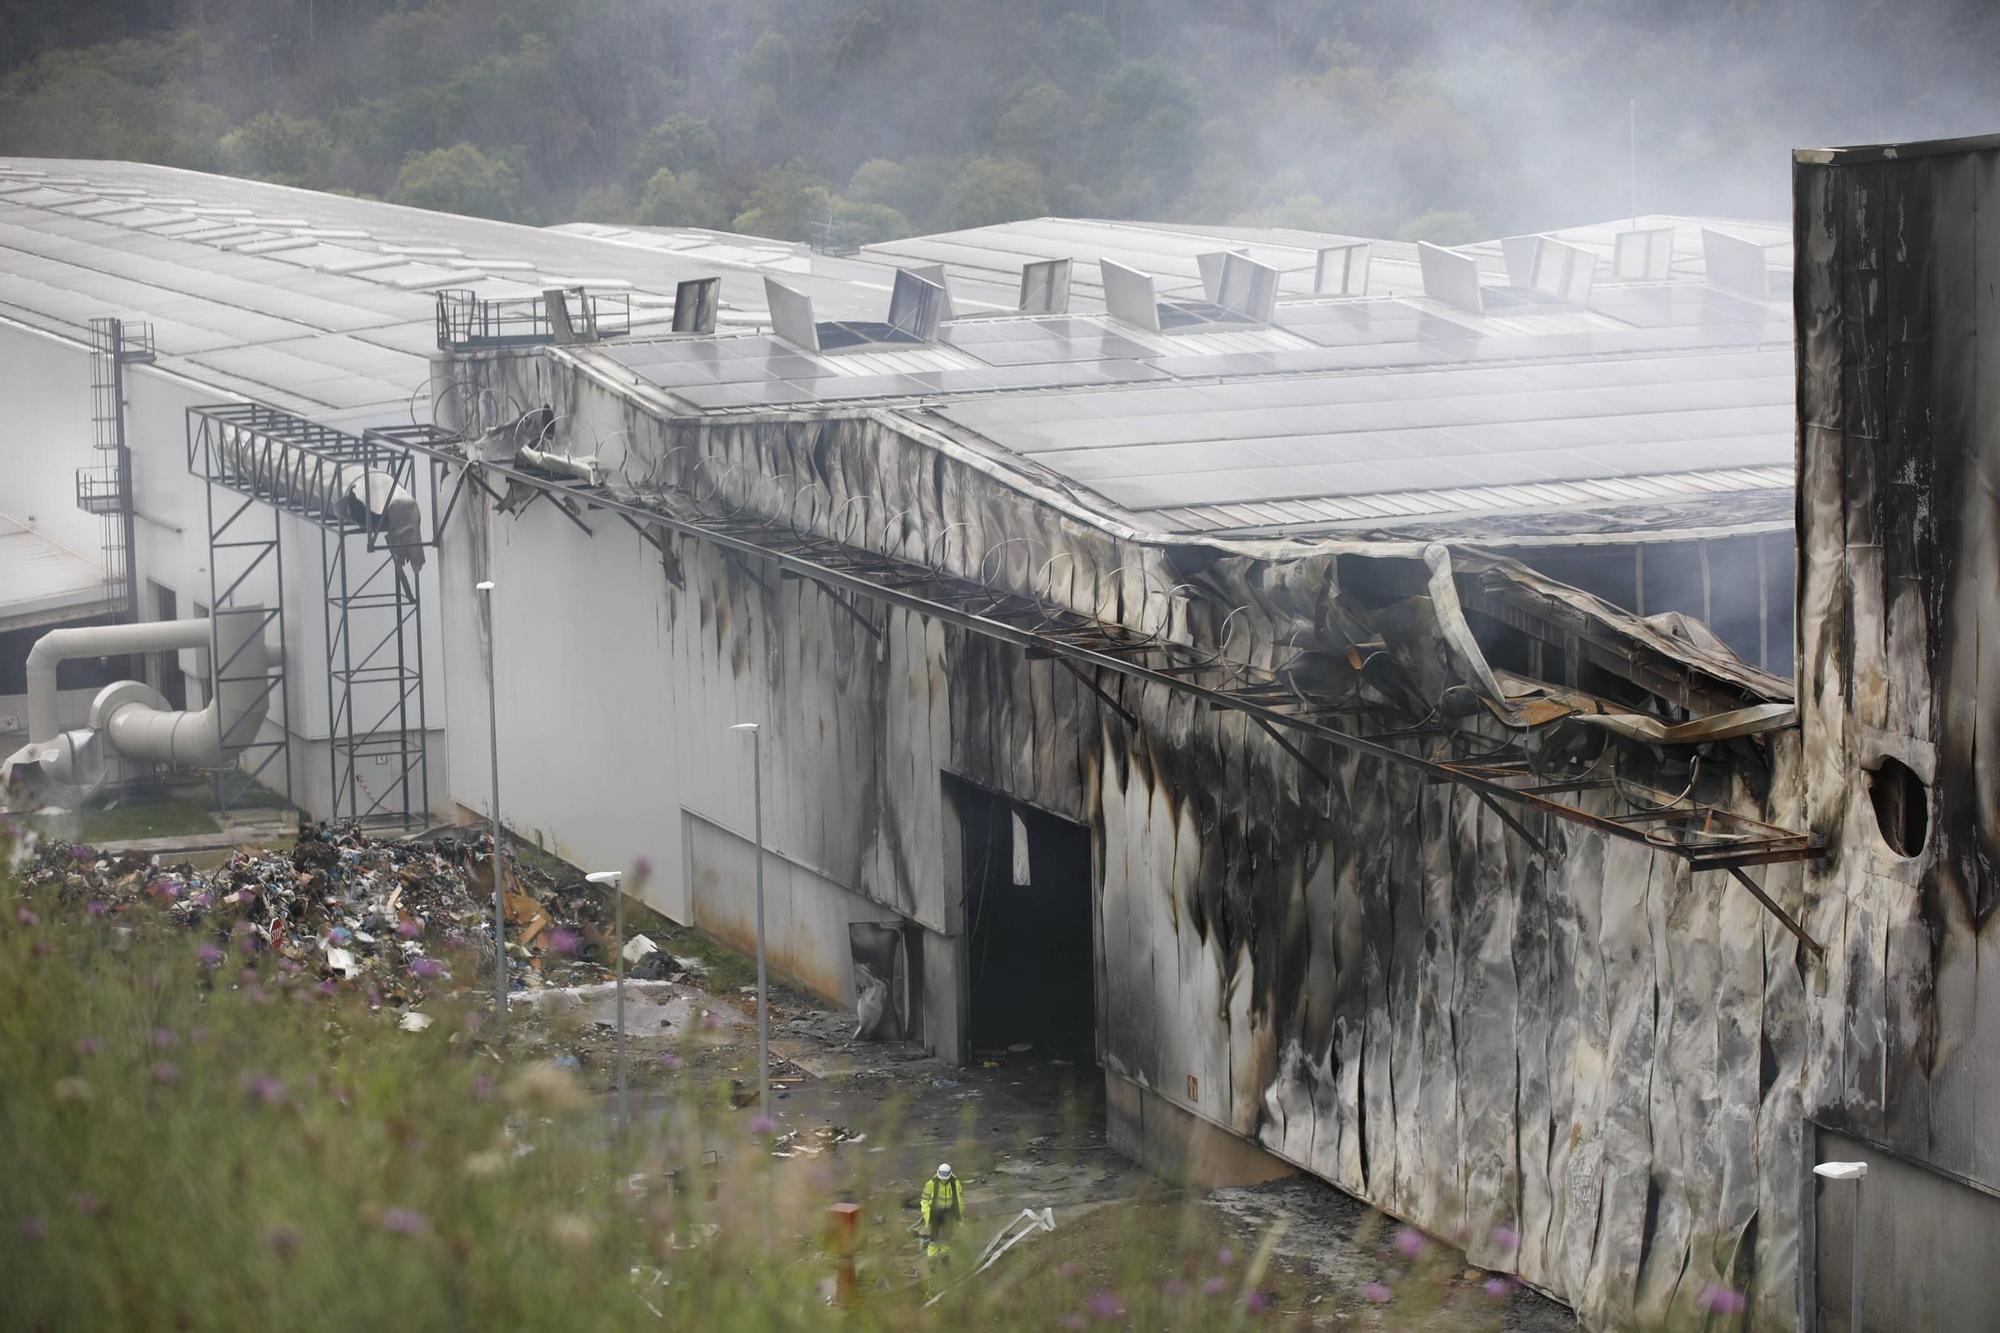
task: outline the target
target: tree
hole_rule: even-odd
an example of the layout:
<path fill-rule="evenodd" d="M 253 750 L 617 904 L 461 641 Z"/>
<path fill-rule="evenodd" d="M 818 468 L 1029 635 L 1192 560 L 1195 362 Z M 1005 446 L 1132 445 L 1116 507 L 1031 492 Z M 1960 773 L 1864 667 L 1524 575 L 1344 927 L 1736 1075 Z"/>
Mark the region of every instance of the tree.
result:
<path fill-rule="evenodd" d="M 1395 239 L 1406 242 L 1425 241 L 1438 245 L 1450 246 L 1466 244 L 1479 239 L 1479 226 L 1477 218 L 1468 211 L 1434 211 L 1420 214 L 1408 220 L 1397 231 Z"/>
<path fill-rule="evenodd" d="M 333 140 L 326 126 L 317 120 L 302 119 L 267 110 L 221 139 L 220 150 L 232 169 L 242 174 L 293 185 L 316 186 L 323 184 L 334 155 Z"/>
<path fill-rule="evenodd" d="M 719 159 L 719 143 L 714 129 L 708 120 L 685 112 L 678 112 L 638 138 L 630 155 L 628 178 L 635 182 L 648 182 L 662 169 L 679 174 L 691 170 L 711 172 Z"/>
<path fill-rule="evenodd" d="M 897 210 L 882 204 L 852 201 L 835 197 L 831 202 L 832 219 L 827 238 L 828 243 L 859 246 L 908 235 L 912 230 L 908 219 Z"/>
<path fill-rule="evenodd" d="M 532 211 L 524 207 L 520 174 L 505 161 L 487 155 L 468 143 L 415 154 L 404 161 L 390 196 L 393 202 L 439 211 L 473 215 L 509 221 L 523 219 Z"/>
<path fill-rule="evenodd" d="M 944 192 L 940 209 L 943 224 L 952 229 L 970 228 L 1040 215 L 1046 211 L 1046 197 L 1042 176 L 1034 167 L 1020 159 L 972 158 Z"/>
<path fill-rule="evenodd" d="M 730 211 L 703 173 L 691 169 L 677 174 L 662 167 L 648 181 L 636 211 L 636 219 L 640 224 L 655 226 L 677 226 L 724 229 L 730 225 Z"/>
<path fill-rule="evenodd" d="M 1125 167 L 1177 184 L 1189 176 L 1201 121 L 1200 88 L 1194 79 L 1165 59 L 1155 58 L 1124 63 L 1101 84 L 1089 122 L 1102 164 Z"/>
<path fill-rule="evenodd" d="M 823 229 L 828 217 L 832 196 L 827 184 L 796 161 L 763 173 L 745 202 L 745 208 L 734 218 L 733 229 L 744 234 L 787 240 L 808 240 Z"/>

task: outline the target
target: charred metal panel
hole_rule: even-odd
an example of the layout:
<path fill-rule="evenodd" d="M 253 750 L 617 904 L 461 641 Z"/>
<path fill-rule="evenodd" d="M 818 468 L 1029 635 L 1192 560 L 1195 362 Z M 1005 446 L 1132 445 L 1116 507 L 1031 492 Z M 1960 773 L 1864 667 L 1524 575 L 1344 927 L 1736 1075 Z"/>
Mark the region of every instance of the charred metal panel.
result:
<path fill-rule="evenodd" d="M 1992 1120 L 2000 1101 L 2000 928 L 1992 919 L 2000 875 L 2000 526 L 2000 306 L 1992 276 L 2000 270 L 2000 143 L 1978 142 L 1800 153 L 1795 164 L 1799 362 L 1799 691 L 1807 814 L 1831 853 L 1808 882 L 1829 948 L 1829 1003 L 1816 1016 L 1805 1109 L 1823 1125 L 1930 1169 L 1882 1173 L 1892 1209 L 1925 1210 L 1907 1191 L 1936 1187 L 1942 1209 L 1947 1177 L 1972 1185 L 1989 1210 L 2000 1210 L 2000 1141 Z M 1986 1326 L 2000 1317 L 1989 1274 L 1952 1273 L 1919 1263 L 1870 1272 L 1867 1285 L 1935 1299 Z M 1952 1289 L 1978 1292 L 1971 1305 L 1952 1305 Z"/>

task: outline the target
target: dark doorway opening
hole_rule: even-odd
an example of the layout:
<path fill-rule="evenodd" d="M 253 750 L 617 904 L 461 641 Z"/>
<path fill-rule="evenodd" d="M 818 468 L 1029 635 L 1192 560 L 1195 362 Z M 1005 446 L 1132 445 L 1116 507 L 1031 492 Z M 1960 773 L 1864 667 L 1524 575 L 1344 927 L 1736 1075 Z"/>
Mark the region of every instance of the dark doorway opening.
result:
<path fill-rule="evenodd" d="M 948 784 L 960 818 L 969 986 L 968 1036 L 974 1054 L 1028 1045 L 1036 1056 L 1058 1058 L 1087 1069 L 1095 1063 L 1095 977 L 1092 945 L 1093 879 L 1090 834 L 1087 828 L 960 782 Z"/>

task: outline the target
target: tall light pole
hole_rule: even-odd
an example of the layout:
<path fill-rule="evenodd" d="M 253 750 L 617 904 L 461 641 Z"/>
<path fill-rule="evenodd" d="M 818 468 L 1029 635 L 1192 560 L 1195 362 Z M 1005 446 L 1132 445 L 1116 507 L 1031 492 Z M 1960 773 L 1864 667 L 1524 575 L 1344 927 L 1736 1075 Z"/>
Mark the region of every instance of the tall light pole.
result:
<path fill-rule="evenodd" d="M 1814 1166 L 1814 1173 L 1825 1180 L 1851 1180 L 1854 1184 L 1854 1203 L 1851 1223 L 1849 1329 L 1859 1333 L 1862 1327 L 1862 1304 L 1863 1276 L 1862 1189 L 1869 1165 L 1865 1161 L 1822 1162 Z"/>
<path fill-rule="evenodd" d="M 505 1042 L 508 1016 L 508 971 L 506 955 L 499 799 L 497 707 L 497 681 L 494 645 L 496 630 L 492 580 L 475 584 L 475 590 L 484 595 L 487 614 L 487 662 L 489 681 L 489 719 L 491 787 L 490 819 L 491 824 L 493 895 L 493 926 L 495 933 L 495 959 L 494 986 L 499 1038 Z"/>
<path fill-rule="evenodd" d="M 755 849 L 758 1033 L 759 1091 L 760 1116 L 768 1121 L 770 1117 L 770 1092 L 768 1030 L 769 1023 L 765 923 L 764 856 L 761 810 L 761 737 L 759 723 L 743 722 L 731 726 L 729 730 L 749 733 L 752 744 L 753 779 L 753 826 Z"/>
<path fill-rule="evenodd" d="M 585 879 L 591 883 L 610 887 L 614 898 L 615 936 L 615 1010 L 616 1026 L 615 1071 L 617 1134 L 622 1143 L 628 1129 L 629 1119 L 626 1074 L 626 1031 L 624 946 L 625 940 L 622 871 L 602 871 L 588 874 Z"/>

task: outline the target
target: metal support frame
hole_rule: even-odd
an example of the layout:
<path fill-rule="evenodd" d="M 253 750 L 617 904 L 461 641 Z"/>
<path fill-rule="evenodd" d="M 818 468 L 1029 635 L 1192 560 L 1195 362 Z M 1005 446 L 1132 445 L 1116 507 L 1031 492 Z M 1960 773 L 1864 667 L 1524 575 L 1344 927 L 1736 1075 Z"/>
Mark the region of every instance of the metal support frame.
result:
<path fill-rule="evenodd" d="M 1760 901 L 1817 952 L 1820 947 L 1743 873 L 1744 867 L 1815 859 L 1824 854 L 1816 839 L 1716 807 L 1588 777 L 1538 771 L 1527 763 L 1451 762 L 1401 748 L 1398 743 L 1446 734 L 1435 726 L 1369 736 L 1329 726 L 1327 701 L 1301 697 L 1281 673 L 1067 610 L 1052 610 L 1037 599 L 791 527 L 784 519 L 698 512 L 685 494 L 642 499 L 548 479 L 501 462 L 469 465 L 514 484 L 529 486 L 711 544 L 728 556 L 772 562 L 783 572 L 849 595 L 889 603 L 1096 675 L 1107 672 L 1155 684 L 1213 706 L 1247 714 L 1322 781 L 1327 776 L 1304 747 L 1322 743 L 1470 790 L 1495 809 L 1542 813 L 1594 832 L 1680 858 L 1693 871 L 1726 871 L 1752 887 Z M 453 436 L 431 426 L 368 432 L 429 458 L 437 471 L 469 467 Z M 1606 815 L 1555 799 L 1555 792 L 1604 789 L 1620 799 L 1649 801 L 1648 807 L 1622 816 Z M 1520 818 L 1506 822 L 1542 855 L 1551 850 Z"/>
<path fill-rule="evenodd" d="M 220 404 L 188 409 L 188 467 L 210 485 L 211 509 L 218 489 L 243 498 L 221 529 L 211 528 L 211 571 L 217 569 L 221 533 L 253 503 L 273 510 L 272 555 L 287 512 L 319 529 L 325 644 L 330 793 L 334 818 L 415 827 L 428 819 L 429 803 L 421 602 L 415 582 L 404 577 L 378 516 L 348 499 L 350 489 L 368 473 L 384 473 L 412 495 L 421 493 L 417 469 L 409 451 L 314 423 L 286 412 L 254 404 Z M 283 585 L 281 566 L 273 559 L 278 592 L 275 612 L 282 645 Z M 426 469 L 428 513 L 437 513 L 436 470 Z M 223 614 L 228 601 L 219 591 L 211 614 Z M 287 740 L 287 799 L 292 794 Z"/>
<path fill-rule="evenodd" d="M 283 583 L 280 520 L 273 512 L 268 537 L 255 534 L 255 521 L 244 521 L 257 502 L 254 497 L 232 495 L 225 489 L 218 507 L 218 486 L 211 478 L 205 488 L 205 509 L 209 556 L 209 656 L 212 686 L 218 696 L 226 684 L 258 683 L 261 701 L 276 700 L 280 722 L 275 739 L 262 739 L 263 709 L 251 709 L 239 725 L 244 732 L 225 736 L 218 725 L 216 758 L 212 778 L 213 801 L 219 814 L 229 812 L 278 764 L 287 806 L 293 803 L 292 774 L 284 652 Z M 250 673 L 237 665 L 237 653 L 224 660 L 220 653 L 223 619 L 241 617 L 252 621 L 243 642 L 274 629 L 280 650 L 261 673 Z M 236 606 L 234 601 L 248 579 L 268 561 L 280 595 L 273 605 Z M 230 749 L 238 751 L 235 765 L 227 762 Z"/>

